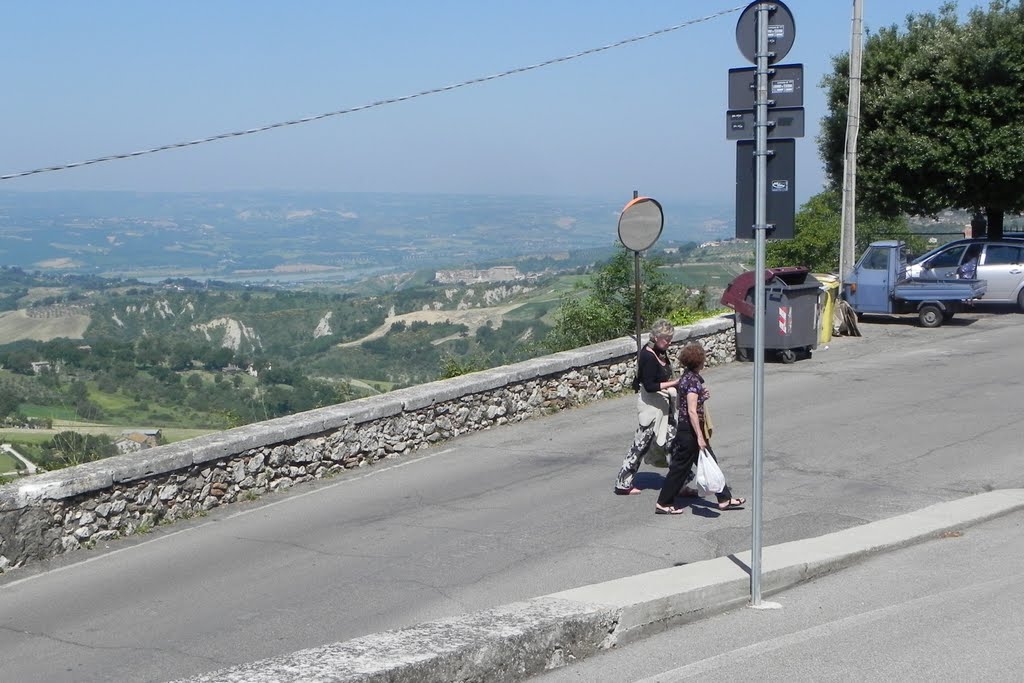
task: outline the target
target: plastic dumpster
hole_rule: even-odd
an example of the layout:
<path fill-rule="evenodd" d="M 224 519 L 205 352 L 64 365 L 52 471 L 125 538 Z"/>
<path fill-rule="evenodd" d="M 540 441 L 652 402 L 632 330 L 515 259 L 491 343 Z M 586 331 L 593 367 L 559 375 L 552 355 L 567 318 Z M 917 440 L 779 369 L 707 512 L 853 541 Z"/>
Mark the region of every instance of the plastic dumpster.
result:
<path fill-rule="evenodd" d="M 765 351 L 775 351 L 779 359 L 785 363 L 792 363 L 800 356 L 809 357 L 812 350 L 817 348 L 819 336 L 820 306 L 819 298 L 821 283 L 811 275 L 807 267 L 779 267 L 765 270 L 765 314 L 763 335 Z M 756 290 L 755 272 L 749 271 L 740 275 L 729 284 L 722 295 L 721 303 L 736 312 L 735 325 L 737 356 L 740 360 L 748 360 L 753 357 L 754 335 L 754 297 Z"/>
<path fill-rule="evenodd" d="M 811 275 L 821 283 L 820 319 L 818 345 L 824 345 L 830 343 L 833 331 L 833 318 L 835 303 L 838 297 L 840 286 L 839 278 L 835 275 L 815 273 Z"/>

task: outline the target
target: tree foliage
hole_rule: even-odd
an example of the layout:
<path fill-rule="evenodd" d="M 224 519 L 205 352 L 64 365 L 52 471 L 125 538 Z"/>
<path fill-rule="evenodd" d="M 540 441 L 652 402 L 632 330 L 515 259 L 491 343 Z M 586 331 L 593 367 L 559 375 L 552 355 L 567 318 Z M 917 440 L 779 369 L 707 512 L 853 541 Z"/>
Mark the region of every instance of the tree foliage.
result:
<path fill-rule="evenodd" d="M 770 267 L 791 266 L 806 266 L 815 272 L 837 272 L 839 263 L 839 245 L 841 222 L 841 196 L 838 191 L 828 190 L 812 197 L 795 214 L 795 239 L 769 242 L 766 249 L 766 265 Z M 911 251 L 920 252 L 924 248 L 923 239 L 911 233 L 904 218 L 887 218 L 874 215 L 862 210 L 858 218 L 857 229 L 857 254 L 861 253 L 873 241 L 880 239 L 900 239 L 907 242 Z"/>
<path fill-rule="evenodd" d="M 578 347 L 635 333 L 635 282 L 633 253 L 622 248 L 607 262 L 599 267 L 593 275 L 574 292 L 563 297 L 554 326 L 544 341 L 546 347 L 555 351 Z M 658 269 L 659 261 L 648 258 L 641 258 L 642 301 L 641 308 L 641 326 L 645 328 L 658 318 L 666 317 L 683 303 L 680 292 L 668 282 L 667 277 Z"/>
<path fill-rule="evenodd" d="M 111 456 L 117 453 L 116 447 L 108 435 L 102 434 L 95 435 L 78 433 L 73 431 L 63 431 L 53 436 L 53 438 L 42 445 L 42 456 L 40 464 L 47 469 L 54 469 L 81 464 Z"/>
<path fill-rule="evenodd" d="M 857 194 L 863 205 L 880 214 L 892 216 L 904 213 L 930 216 L 946 208 L 986 211 L 991 237 L 1001 237 L 1004 213 L 1024 210 L 1024 62 L 1024 6 L 1021 1 L 994 0 L 986 10 L 975 8 L 961 25 L 953 4 L 944 4 L 937 14 L 910 15 L 902 31 L 895 24 L 867 37 L 863 54 L 861 112 L 858 152 Z M 818 140 L 829 178 L 838 187 L 842 180 L 847 106 L 849 55 L 843 54 L 833 60 L 833 72 L 824 79 L 829 109 Z"/>

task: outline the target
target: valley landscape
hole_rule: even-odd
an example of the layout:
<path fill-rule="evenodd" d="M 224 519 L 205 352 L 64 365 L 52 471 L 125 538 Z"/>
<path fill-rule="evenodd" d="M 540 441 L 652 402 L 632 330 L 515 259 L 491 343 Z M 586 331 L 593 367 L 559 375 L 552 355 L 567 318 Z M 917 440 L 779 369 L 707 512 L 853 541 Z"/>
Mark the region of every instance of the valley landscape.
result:
<path fill-rule="evenodd" d="M 594 267 L 616 253 L 617 204 L 560 198 L 401 195 L 46 193 L 0 193 L 0 344 L 1 436 L 49 468 L 123 447 L 126 434 L 150 432 L 170 441 L 547 353 L 544 343 L 565 297 L 574 297 Z M 719 289 L 746 267 L 750 245 L 726 239 L 730 206 L 695 205 L 678 212 L 649 256 L 663 262 L 659 271 L 683 290 Z M 97 441 L 77 444 L 91 453 L 70 457 L 52 441 L 68 431 Z"/>

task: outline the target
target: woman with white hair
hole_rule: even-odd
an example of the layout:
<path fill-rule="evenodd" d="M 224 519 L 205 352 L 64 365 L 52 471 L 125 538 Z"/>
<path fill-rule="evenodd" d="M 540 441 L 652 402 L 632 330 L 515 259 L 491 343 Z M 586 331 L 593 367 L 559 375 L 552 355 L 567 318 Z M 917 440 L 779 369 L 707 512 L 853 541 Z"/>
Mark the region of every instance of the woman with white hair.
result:
<path fill-rule="evenodd" d="M 672 379 L 673 370 L 668 355 L 668 349 L 674 337 L 674 327 L 668 320 L 660 319 L 652 324 L 649 339 L 638 355 L 637 375 L 634 385 L 638 391 L 638 425 L 633 442 L 624 460 L 615 482 L 614 491 L 617 495 L 639 494 L 641 490 L 633 485 L 633 480 L 640 466 L 643 457 L 655 442 L 664 447 L 670 443 L 670 422 L 672 418 L 676 380 Z"/>

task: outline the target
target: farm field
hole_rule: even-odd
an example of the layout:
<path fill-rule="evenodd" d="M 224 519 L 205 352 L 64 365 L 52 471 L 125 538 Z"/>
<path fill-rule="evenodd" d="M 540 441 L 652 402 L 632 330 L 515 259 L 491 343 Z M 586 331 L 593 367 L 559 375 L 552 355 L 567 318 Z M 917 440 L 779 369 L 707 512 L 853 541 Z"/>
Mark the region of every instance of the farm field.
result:
<path fill-rule="evenodd" d="M 0 474 L 17 471 L 21 467 L 22 463 L 6 452 L 0 450 Z"/>
<path fill-rule="evenodd" d="M 70 314 L 57 317 L 29 317 L 25 309 L 18 310 L 0 312 L 0 345 L 10 343 L 24 339 L 30 339 L 40 341 L 47 341 L 62 337 L 81 340 L 90 322 L 90 316 L 82 314 Z"/>
<path fill-rule="evenodd" d="M 670 281 L 688 288 L 697 289 L 705 286 L 710 290 L 722 291 L 734 278 L 747 270 L 743 264 L 736 262 L 712 262 L 708 263 L 689 263 L 668 267 L 662 269 Z"/>
<path fill-rule="evenodd" d="M 128 426 L 68 421 L 55 421 L 53 429 L 36 429 L 6 428 L 0 429 L 0 441 L 7 441 L 15 444 L 19 442 L 40 444 L 52 439 L 54 435 L 64 431 L 73 431 L 85 434 L 99 435 L 104 434 L 113 439 L 120 437 L 123 432 L 135 429 L 151 429 L 155 427 L 148 426 L 128 427 Z M 172 428 L 160 428 L 166 442 L 171 443 L 220 431 L 215 429 Z"/>

